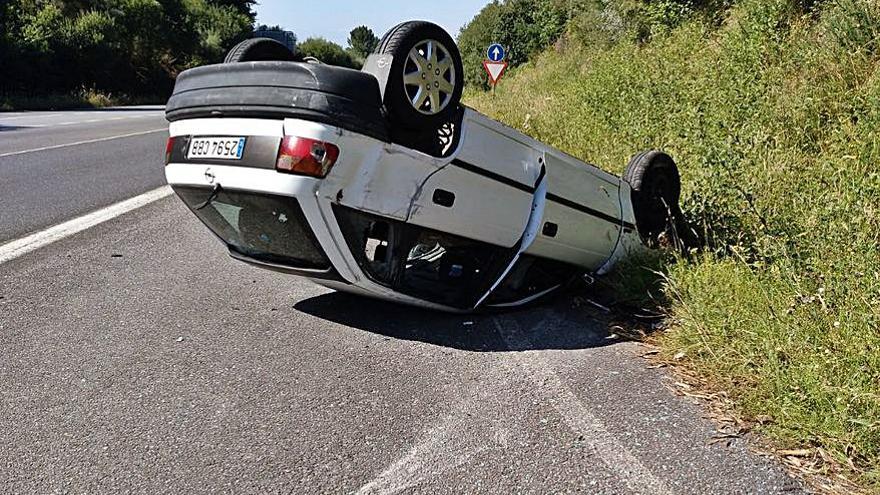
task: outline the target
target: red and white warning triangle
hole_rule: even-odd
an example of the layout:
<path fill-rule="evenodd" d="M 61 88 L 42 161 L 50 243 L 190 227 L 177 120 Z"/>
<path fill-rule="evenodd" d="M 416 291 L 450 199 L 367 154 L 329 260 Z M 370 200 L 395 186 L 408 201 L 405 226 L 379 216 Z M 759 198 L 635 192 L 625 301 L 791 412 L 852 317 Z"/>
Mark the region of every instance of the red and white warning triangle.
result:
<path fill-rule="evenodd" d="M 489 81 L 491 85 L 495 86 L 503 76 L 505 71 L 508 66 L 508 61 L 494 62 L 486 60 L 482 63 L 485 69 L 489 76 Z"/>

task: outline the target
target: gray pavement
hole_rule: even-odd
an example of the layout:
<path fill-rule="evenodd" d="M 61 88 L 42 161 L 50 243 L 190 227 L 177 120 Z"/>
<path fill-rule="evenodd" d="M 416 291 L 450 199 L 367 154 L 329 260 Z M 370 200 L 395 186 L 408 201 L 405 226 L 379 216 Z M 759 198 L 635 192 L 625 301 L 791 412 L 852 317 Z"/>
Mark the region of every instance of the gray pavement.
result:
<path fill-rule="evenodd" d="M 164 183 L 162 167 L 167 128 L 162 108 L 136 107 L 128 109 L 57 112 L 0 113 L 0 237 L 0 243 L 10 240 L 142 193 L 160 186 Z"/>
<path fill-rule="evenodd" d="M 0 266 L 0 493 L 213 493 L 527 493 L 572 492 L 614 494 L 643 493 L 798 493 L 802 489 L 772 461 L 748 452 L 744 440 L 710 443 L 716 429 L 702 417 L 701 406 L 667 391 L 668 375 L 645 366 L 640 345 L 609 338 L 602 316 L 574 306 L 568 297 L 536 309 L 495 315 L 469 316 L 439 314 L 336 293 L 297 279 L 236 263 L 176 198 L 166 198 Z M 40 204 L 28 191 L 40 191 L 39 180 L 22 178 L 18 189 L 22 201 Z M 94 169 L 92 180 L 111 190 L 125 180 Z M 161 160 L 144 151 L 138 167 L 161 169 Z M 89 155 L 71 155 L 69 166 L 100 161 Z M 71 188 L 75 200 L 90 201 Z M 11 164 L 0 160 L 1 175 Z"/>
<path fill-rule="evenodd" d="M 124 107 L 107 109 L 60 112 L 34 112 L 12 113 L 0 112 L 0 156 L 85 141 L 111 138 L 115 136 L 156 131 L 167 127 L 162 107 Z"/>

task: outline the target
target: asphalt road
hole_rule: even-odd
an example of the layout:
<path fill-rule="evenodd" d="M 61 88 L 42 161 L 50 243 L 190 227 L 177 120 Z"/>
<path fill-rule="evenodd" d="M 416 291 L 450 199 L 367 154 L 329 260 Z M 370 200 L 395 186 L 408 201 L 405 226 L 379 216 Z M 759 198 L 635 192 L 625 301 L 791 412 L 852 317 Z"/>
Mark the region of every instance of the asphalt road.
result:
<path fill-rule="evenodd" d="M 717 431 L 698 404 L 669 392 L 671 377 L 641 359 L 642 346 L 610 337 L 602 317 L 566 299 L 528 311 L 478 317 L 438 314 L 335 293 L 301 280 L 236 263 L 175 197 L 168 197 L 0 265 L 0 493 L 187 493 L 220 492 L 352 493 L 573 492 L 613 494 L 706 493 L 796 493 L 802 490 L 774 461 L 750 453 L 743 439 L 714 442 Z M 161 129 L 161 112 L 130 112 L 143 117 L 112 121 L 121 111 L 0 118 L 0 243 L 161 185 L 162 131 L 4 157 L 11 152 Z M 59 125 L 75 119 L 98 121 Z"/>
<path fill-rule="evenodd" d="M 145 192 L 165 184 L 162 168 L 167 128 L 163 110 L 157 107 L 131 107 L 119 109 L 63 112 L 0 113 L 0 231 L 0 243 L 64 221 Z"/>

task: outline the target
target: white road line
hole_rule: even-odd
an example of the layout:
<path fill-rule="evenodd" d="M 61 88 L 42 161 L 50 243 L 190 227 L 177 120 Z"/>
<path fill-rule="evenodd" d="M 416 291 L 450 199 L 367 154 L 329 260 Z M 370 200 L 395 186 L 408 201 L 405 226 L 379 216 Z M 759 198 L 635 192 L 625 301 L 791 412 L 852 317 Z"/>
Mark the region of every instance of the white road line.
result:
<path fill-rule="evenodd" d="M 115 204 L 22 238 L 0 245 L 0 265 L 70 236 L 110 220 L 124 214 L 166 197 L 173 193 L 169 186 L 164 186 L 143 194 Z"/>
<path fill-rule="evenodd" d="M 87 120 L 79 120 L 73 121 L 67 120 L 59 123 L 43 124 L 49 126 L 71 125 L 81 123 L 89 123 L 103 121 L 157 117 L 162 116 L 162 112 L 142 113 L 138 113 L 110 118 L 108 117 L 114 113 L 106 112 L 94 112 L 80 113 L 52 114 L 48 115 L 19 115 L 10 117 L 6 117 L 0 114 L 0 125 L 7 121 L 22 119 L 37 119 L 44 120 L 51 117 L 63 116 L 67 118 L 76 117 L 102 117 L 97 119 Z"/>
<path fill-rule="evenodd" d="M 462 422 L 474 419 L 468 416 L 467 411 L 459 408 L 427 431 L 420 440 L 403 456 L 394 462 L 372 480 L 357 490 L 354 495 L 388 495 L 395 494 L 420 485 L 442 476 L 454 469 L 471 461 L 487 451 L 500 448 L 507 448 L 508 442 L 506 431 L 497 431 L 492 441 L 480 440 L 477 435 L 463 428 Z M 473 409 L 474 403 L 467 403 L 468 409 Z"/>
<path fill-rule="evenodd" d="M 495 417 L 503 417 L 508 411 L 485 410 L 493 404 L 490 395 L 496 393 L 489 387 L 480 387 L 446 414 L 432 427 L 404 454 L 356 491 L 356 495 L 392 495 L 439 479 L 454 469 L 478 458 L 488 450 L 506 447 L 508 434 L 504 424 L 495 426 L 494 442 L 484 437 L 492 423 L 480 422 L 475 411 Z M 541 353 L 527 352 L 515 352 L 501 360 L 502 366 L 507 369 L 505 376 L 515 375 L 531 382 L 538 394 L 551 398 L 550 402 L 567 426 L 576 433 L 583 436 L 586 447 L 593 451 L 592 459 L 597 459 L 605 464 L 609 473 L 613 473 L 635 494 L 670 495 L 674 493 L 628 450 L 614 436 L 546 362 Z M 496 317 L 493 321 L 509 349 L 526 349 L 534 347 L 515 321 L 506 321 L 504 326 Z M 534 327 L 536 332 L 553 321 L 544 320 Z"/>
<path fill-rule="evenodd" d="M 27 124 L 24 126 L 33 127 L 51 127 L 66 126 L 102 122 L 107 122 L 117 120 L 124 120 L 142 118 L 148 118 L 161 116 L 158 114 L 140 114 L 134 115 L 120 117 L 95 119 L 88 120 L 68 121 L 59 123 L 38 125 L 36 126 Z"/>
<path fill-rule="evenodd" d="M 0 120 L 9 120 L 25 118 L 39 118 L 54 117 L 62 114 L 58 113 L 53 114 L 18 114 L 11 116 L 5 116 L 4 114 L 0 114 Z"/>
<path fill-rule="evenodd" d="M 543 390 L 548 397 L 553 397 L 553 406 L 571 430 L 583 436 L 589 447 L 597 453 L 596 458 L 602 461 L 611 473 L 615 473 L 634 493 L 664 495 L 674 493 L 612 435 L 604 425 L 563 381 L 554 370 L 541 359 L 540 353 L 519 352 L 515 354 L 519 363 L 518 369 L 528 375 L 536 387 Z M 511 349 L 526 349 L 534 347 L 515 321 L 507 317 L 504 327 L 498 318 L 492 318 L 496 328 Z M 548 322 L 545 320 L 536 325 L 532 334 L 542 330 Z"/>
<path fill-rule="evenodd" d="M 113 136 L 76 142 L 33 149 L 0 154 L 0 158 L 30 153 L 50 150 L 79 145 L 88 144 L 112 140 L 124 138 L 145 135 L 165 131 L 169 129 L 162 127 L 164 128 Z"/>
<path fill-rule="evenodd" d="M 509 426 L 510 415 L 505 405 L 495 401 L 496 389 L 481 384 L 475 387 L 470 387 L 464 398 L 421 435 L 419 439 L 406 453 L 390 464 L 380 473 L 356 491 L 354 495 L 392 495 L 448 475 L 454 469 L 480 458 L 488 451 L 509 448 L 511 433 Z M 487 378 L 486 383 L 495 383 Z"/>

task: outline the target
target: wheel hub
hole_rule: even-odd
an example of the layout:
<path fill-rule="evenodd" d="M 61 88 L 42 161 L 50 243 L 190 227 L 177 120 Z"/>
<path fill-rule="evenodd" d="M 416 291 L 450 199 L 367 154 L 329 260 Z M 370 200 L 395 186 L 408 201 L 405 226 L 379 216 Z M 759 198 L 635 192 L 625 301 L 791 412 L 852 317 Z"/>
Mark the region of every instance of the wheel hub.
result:
<path fill-rule="evenodd" d="M 435 115 L 447 108 L 455 90 L 456 73 L 452 57 L 448 49 L 441 43 L 435 40 L 425 40 L 415 45 L 409 54 L 403 70 L 403 76 L 404 84 L 409 101 L 416 110 L 426 115 Z"/>

